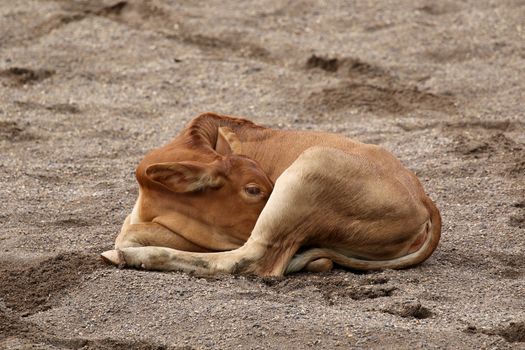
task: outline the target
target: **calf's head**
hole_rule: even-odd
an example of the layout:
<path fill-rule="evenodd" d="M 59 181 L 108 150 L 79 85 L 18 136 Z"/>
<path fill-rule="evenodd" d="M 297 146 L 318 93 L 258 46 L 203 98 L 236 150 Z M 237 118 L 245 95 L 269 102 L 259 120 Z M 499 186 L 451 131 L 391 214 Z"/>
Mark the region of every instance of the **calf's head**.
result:
<path fill-rule="evenodd" d="M 183 230 L 191 230 L 196 228 L 216 231 L 223 235 L 229 235 L 241 240 L 246 240 L 250 234 L 273 189 L 273 184 L 256 161 L 242 155 L 235 154 L 235 149 L 239 150 L 239 143 L 229 135 L 230 140 L 221 140 L 222 154 L 218 153 L 210 160 L 209 154 L 201 157 L 193 155 L 191 160 L 185 160 L 150 164 L 145 170 L 145 174 L 150 183 L 154 183 L 157 190 L 148 193 L 148 207 L 154 211 L 153 216 L 167 217 L 176 215 L 179 221 L 183 218 L 184 223 L 176 223 L 174 219 L 167 226 L 174 231 Z M 190 232 L 189 234 L 205 234 L 205 232 Z M 225 143 L 234 147 L 224 147 Z"/>

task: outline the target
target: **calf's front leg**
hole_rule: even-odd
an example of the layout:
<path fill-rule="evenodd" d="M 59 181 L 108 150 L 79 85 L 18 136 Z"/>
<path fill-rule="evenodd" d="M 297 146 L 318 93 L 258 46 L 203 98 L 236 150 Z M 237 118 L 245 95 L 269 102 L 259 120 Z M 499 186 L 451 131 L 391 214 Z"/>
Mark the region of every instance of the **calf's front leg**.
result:
<path fill-rule="evenodd" d="M 115 241 L 115 248 L 119 249 L 131 247 L 154 246 L 165 247 L 186 251 L 197 252 L 207 252 L 209 250 L 191 242 L 180 235 L 155 222 L 144 222 L 133 224 L 132 223 L 129 215 L 125 220 L 121 230 Z"/>
<path fill-rule="evenodd" d="M 183 271 L 206 275 L 218 273 L 248 274 L 252 273 L 263 276 L 279 276 L 284 273 L 289 262 L 303 242 L 308 231 L 304 224 L 311 215 L 315 207 L 309 200 L 312 194 L 303 189 L 311 187 L 304 183 L 304 170 L 300 162 L 296 162 L 282 174 L 276 182 L 274 189 L 253 230 L 249 239 L 242 247 L 230 251 L 211 253 L 201 253 L 182 251 L 164 247 L 156 246 L 124 247 L 102 253 L 102 258 L 108 262 L 117 265 L 154 270 Z M 313 271 L 325 271 L 331 268 L 331 261 L 322 258 L 317 264 L 312 265 Z"/>

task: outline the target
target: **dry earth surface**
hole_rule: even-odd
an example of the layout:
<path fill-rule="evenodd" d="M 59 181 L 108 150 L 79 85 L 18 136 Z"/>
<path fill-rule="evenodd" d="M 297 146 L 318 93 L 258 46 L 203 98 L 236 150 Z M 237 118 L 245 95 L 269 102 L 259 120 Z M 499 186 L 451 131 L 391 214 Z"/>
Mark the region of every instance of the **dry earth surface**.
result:
<path fill-rule="evenodd" d="M 199 349 L 410 348 L 525 349 L 525 0 L 461 1 L 253 1 L 134 1 L 0 0 L 0 349 Z M 324 274 L 299 274 L 279 279 L 226 276 L 206 278 L 184 274 L 121 270 L 102 264 L 97 254 L 111 247 L 121 223 L 132 208 L 137 192 L 133 171 L 140 158 L 149 150 L 170 141 L 192 117 L 205 110 L 246 117 L 272 127 L 331 131 L 388 148 L 417 174 L 441 210 L 444 222 L 442 241 L 434 255 L 422 265 L 412 269 L 361 274 L 340 270 Z"/>

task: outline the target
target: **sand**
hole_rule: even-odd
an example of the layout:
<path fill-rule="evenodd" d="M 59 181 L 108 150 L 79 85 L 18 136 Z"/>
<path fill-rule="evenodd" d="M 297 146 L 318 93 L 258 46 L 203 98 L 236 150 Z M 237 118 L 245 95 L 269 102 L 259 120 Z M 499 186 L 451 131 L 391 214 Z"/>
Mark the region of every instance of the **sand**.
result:
<path fill-rule="evenodd" d="M 0 348 L 11 349 L 257 349 L 356 348 L 525 349 L 525 1 L 516 0 L 480 1 L 292 1 L 267 0 L 255 2 L 221 1 L 111 1 L 19 0 L 0 3 Z M 117 269 L 100 262 L 99 253 L 111 248 L 122 222 L 131 209 L 138 193 L 133 169 L 146 152 L 171 140 L 192 117 L 206 111 L 241 116 L 274 128 L 330 131 L 387 148 L 417 174 L 443 215 L 443 237 L 432 258 L 416 268 L 360 274 L 339 269 L 323 274 L 297 274 L 279 279 L 232 276 L 205 278 L 179 273 L 164 273 Z"/>

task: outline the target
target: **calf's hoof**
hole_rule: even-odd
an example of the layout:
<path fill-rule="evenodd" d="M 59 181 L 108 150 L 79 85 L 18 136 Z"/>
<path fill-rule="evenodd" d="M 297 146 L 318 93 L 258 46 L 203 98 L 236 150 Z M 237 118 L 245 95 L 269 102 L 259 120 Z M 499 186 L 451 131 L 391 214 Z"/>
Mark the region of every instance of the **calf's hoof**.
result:
<path fill-rule="evenodd" d="M 126 266 L 126 262 L 123 254 L 121 250 L 115 249 L 116 250 L 111 250 L 101 253 L 101 257 L 103 261 L 109 264 L 115 265 L 119 268 L 122 268 Z"/>
<path fill-rule="evenodd" d="M 333 268 L 333 264 L 332 260 L 325 258 L 321 258 L 313 261 L 312 261 L 306 265 L 305 270 L 309 272 L 328 272 L 332 270 Z"/>

